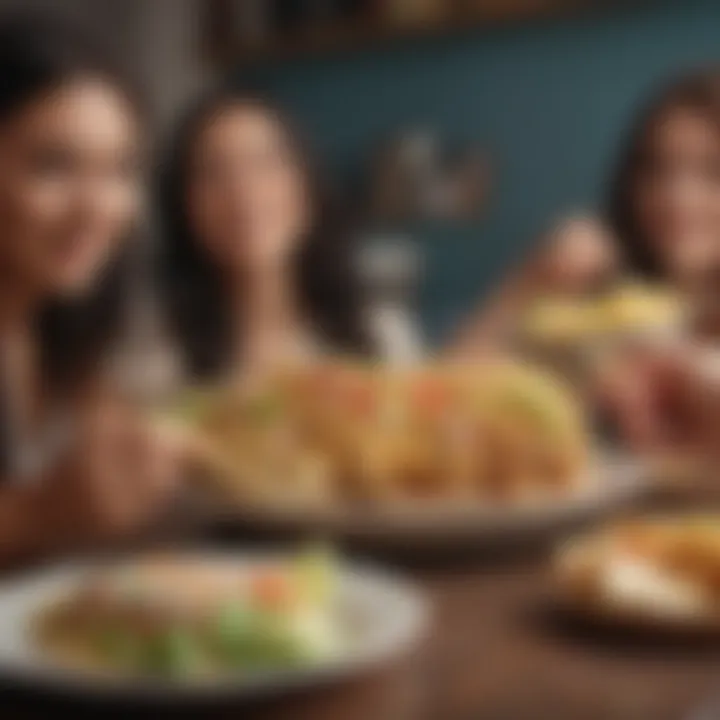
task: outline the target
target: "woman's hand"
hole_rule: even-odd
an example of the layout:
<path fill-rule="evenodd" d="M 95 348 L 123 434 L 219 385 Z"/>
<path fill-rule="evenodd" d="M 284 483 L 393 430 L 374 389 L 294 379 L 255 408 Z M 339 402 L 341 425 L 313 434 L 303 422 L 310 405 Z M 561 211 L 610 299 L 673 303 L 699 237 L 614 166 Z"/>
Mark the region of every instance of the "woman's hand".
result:
<path fill-rule="evenodd" d="M 40 531 L 59 545 L 79 543 L 95 539 L 110 538 L 140 529 L 150 523 L 168 503 L 178 482 L 182 448 L 176 437 L 166 429 L 155 426 L 135 412 L 120 405 L 105 404 L 92 410 L 82 418 L 75 445 L 55 470 L 39 484 L 35 492 L 34 509 L 40 524 Z"/>
<path fill-rule="evenodd" d="M 612 239 L 601 223 L 591 218 L 578 217 L 566 220 L 552 232 L 536 257 L 529 265 L 528 274 L 537 292 L 582 292 L 592 287 L 608 277 L 617 269 L 618 260 Z"/>
<path fill-rule="evenodd" d="M 636 450 L 667 454 L 688 452 L 720 461 L 720 355 L 717 350 L 693 345 L 661 349 L 654 347 L 638 348 L 616 359 L 603 369 L 598 386 L 601 405 L 608 413 L 622 440 Z"/>
<path fill-rule="evenodd" d="M 537 298 L 550 294 L 587 291 L 600 284 L 615 272 L 619 263 L 613 241 L 601 224 L 591 218 L 578 218 L 565 221 L 544 241 L 538 251 L 511 276 L 468 323 L 464 323 L 456 337 L 447 350 L 447 354 L 460 357 L 473 357 L 502 342 L 517 324 L 520 317 Z"/>

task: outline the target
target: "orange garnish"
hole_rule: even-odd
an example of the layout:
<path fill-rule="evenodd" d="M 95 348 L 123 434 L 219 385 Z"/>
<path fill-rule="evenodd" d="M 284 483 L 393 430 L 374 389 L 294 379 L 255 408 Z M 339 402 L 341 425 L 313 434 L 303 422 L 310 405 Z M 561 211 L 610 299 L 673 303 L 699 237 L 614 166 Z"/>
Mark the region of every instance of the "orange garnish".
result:
<path fill-rule="evenodd" d="M 286 574 L 276 570 L 265 570 L 259 572 L 253 577 L 251 585 L 251 596 L 254 601 L 263 608 L 272 609 L 287 607 L 293 599 L 294 594 L 292 585 Z"/>
<path fill-rule="evenodd" d="M 421 413 L 433 416 L 440 414 L 448 408 L 450 403 L 450 394 L 449 390 L 443 383 L 441 378 L 429 376 L 420 379 L 412 388 L 412 407 Z"/>

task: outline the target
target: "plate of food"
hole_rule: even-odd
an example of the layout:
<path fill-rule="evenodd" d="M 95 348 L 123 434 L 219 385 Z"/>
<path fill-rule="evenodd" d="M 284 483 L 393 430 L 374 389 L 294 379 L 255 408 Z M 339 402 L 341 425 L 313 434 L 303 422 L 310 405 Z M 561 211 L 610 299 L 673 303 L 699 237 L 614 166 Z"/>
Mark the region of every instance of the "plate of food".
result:
<path fill-rule="evenodd" d="M 558 370 L 582 387 L 586 382 L 588 374 L 606 354 L 630 343 L 663 343 L 681 336 L 687 327 L 690 313 L 686 301 L 676 293 L 661 286 L 627 281 L 598 294 L 587 296 L 547 296 L 539 298 L 531 305 L 517 329 L 516 338 L 520 349 L 533 359 Z"/>
<path fill-rule="evenodd" d="M 625 282 L 601 294 L 585 297 L 546 297 L 538 299 L 529 310 L 521 325 L 522 335 L 537 344 L 555 346 L 588 345 L 614 338 L 647 334 L 654 336 L 675 332 L 684 325 L 687 317 L 687 309 L 681 298 L 674 292 L 662 287 L 638 282 Z"/>
<path fill-rule="evenodd" d="M 428 608 L 414 589 L 398 579 L 376 570 L 339 563 L 324 551 L 312 551 L 291 558 L 274 555 L 235 555 L 192 553 L 143 557 L 101 565 L 78 565 L 41 571 L 0 586 L 0 673 L 5 679 L 30 684 L 35 688 L 87 695 L 163 701 L 242 698 L 328 682 L 388 660 L 417 642 L 427 622 Z"/>
<path fill-rule="evenodd" d="M 438 364 L 407 368 L 330 363 L 289 370 L 252 389 L 215 391 L 196 395 L 179 414 L 190 430 L 196 458 L 195 473 L 206 510 L 216 518 L 265 528 L 322 530 L 354 538 L 417 544 L 486 540 L 549 529 L 613 507 L 646 488 L 639 465 L 595 450 L 581 405 L 568 388 L 550 374 L 520 363 L 489 361 L 469 366 Z"/>
<path fill-rule="evenodd" d="M 634 629 L 720 635 L 720 516 L 687 514 L 676 516 L 650 517 L 617 524 L 567 543 L 556 555 L 554 566 L 560 605 L 575 615 L 591 621 L 614 624 Z"/>

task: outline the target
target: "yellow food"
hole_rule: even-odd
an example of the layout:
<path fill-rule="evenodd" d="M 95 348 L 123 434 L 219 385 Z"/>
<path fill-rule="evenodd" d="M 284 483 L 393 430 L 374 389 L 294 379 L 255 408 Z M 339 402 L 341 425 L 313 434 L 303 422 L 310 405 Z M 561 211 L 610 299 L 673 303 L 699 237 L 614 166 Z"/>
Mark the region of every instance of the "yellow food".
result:
<path fill-rule="evenodd" d="M 337 615 L 333 610 L 339 568 L 333 556 L 324 551 L 312 551 L 293 558 L 235 564 L 230 561 L 178 555 L 143 559 L 90 573 L 64 596 L 54 600 L 36 616 L 32 636 L 41 651 L 57 664 L 90 672 L 159 676 L 181 680 L 225 674 L 308 666 L 328 661 L 343 642 Z"/>
<path fill-rule="evenodd" d="M 633 521 L 614 526 L 568 545 L 556 557 L 556 570 L 562 587 L 568 596 L 584 603 L 610 609 L 649 613 L 656 615 L 689 617 L 709 614 L 720 615 L 720 517 L 704 516 L 689 516 L 676 518 L 658 518 Z"/>
<path fill-rule="evenodd" d="M 609 336 L 675 326 L 681 323 L 683 315 L 683 304 L 676 295 L 661 288 L 639 284 L 625 284 L 604 295 L 594 298 L 570 298 L 548 297 L 537 301 L 530 309 L 523 323 L 524 332 L 528 337 L 544 343 L 563 344 L 599 339 Z"/>
<path fill-rule="evenodd" d="M 204 452 L 202 461 L 210 477 L 220 481 L 227 497 L 272 504 L 390 503 L 444 499 L 463 501 L 511 502 L 572 492 L 587 475 L 588 439 L 583 412 L 568 389 L 550 375 L 522 364 L 489 361 L 466 367 L 439 364 L 410 369 L 330 363 L 287 370 L 268 379 L 266 385 L 250 395 L 240 390 L 219 392 L 192 421 Z"/>

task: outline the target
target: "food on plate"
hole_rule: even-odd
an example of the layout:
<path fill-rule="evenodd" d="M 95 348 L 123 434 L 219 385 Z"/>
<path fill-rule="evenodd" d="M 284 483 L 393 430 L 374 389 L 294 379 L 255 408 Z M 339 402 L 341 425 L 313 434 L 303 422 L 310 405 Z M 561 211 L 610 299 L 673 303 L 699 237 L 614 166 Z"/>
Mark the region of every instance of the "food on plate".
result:
<path fill-rule="evenodd" d="M 677 294 L 665 289 L 648 285 L 632 284 L 627 284 L 617 288 L 600 302 L 601 318 L 606 328 L 611 331 L 615 329 L 642 329 L 646 327 L 673 325 L 681 319 L 682 311 L 682 304 Z"/>
<path fill-rule="evenodd" d="M 583 412 L 570 391 L 552 376 L 519 363 L 488 361 L 470 366 L 443 364 L 401 368 L 333 362 L 296 368 L 275 374 L 253 389 L 224 389 L 209 397 L 202 412 L 194 414 L 190 422 L 197 439 L 199 464 L 206 475 L 230 497 L 257 503 L 319 505 L 357 503 L 386 504 L 446 500 L 457 502 L 523 502 L 571 493 L 587 478 L 589 444 Z"/>
<path fill-rule="evenodd" d="M 245 672 L 312 665 L 329 660 L 338 650 L 343 637 L 333 609 L 337 569 L 331 556 L 322 549 L 285 561 L 255 561 L 243 564 L 192 556 L 168 556 L 150 557 L 96 572 L 86 582 L 44 609 L 36 620 L 35 639 L 42 651 L 60 665 L 87 670 L 176 677 L 201 677 L 236 671 Z"/>
<path fill-rule="evenodd" d="M 626 522 L 570 544 L 557 555 L 556 568 L 561 589 L 566 598 L 578 605 L 616 614 L 686 620 L 711 618 L 720 622 L 720 517 L 690 515 L 676 518 L 652 518 Z"/>
<path fill-rule="evenodd" d="M 665 289 L 645 284 L 627 283 L 599 296 L 582 298 L 548 297 L 538 300 L 530 309 L 523 322 L 522 335 L 531 340 L 544 344 L 570 344 L 607 338 L 614 336 L 677 327 L 681 325 L 684 315 L 683 303 L 676 294 Z"/>

